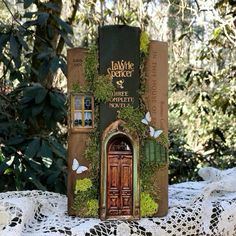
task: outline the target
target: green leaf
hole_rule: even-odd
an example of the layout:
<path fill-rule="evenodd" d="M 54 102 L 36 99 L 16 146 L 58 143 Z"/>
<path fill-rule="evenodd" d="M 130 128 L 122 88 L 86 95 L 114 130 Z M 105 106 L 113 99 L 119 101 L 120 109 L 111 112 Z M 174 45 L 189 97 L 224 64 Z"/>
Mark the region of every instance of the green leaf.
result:
<path fill-rule="evenodd" d="M 0 36 L 0 51 L 1 53 L 4 46 L 5 46 L 9 39 L 10 35 L 11 34 L 5 33 L 1 33 Z"/>
<path fill-rule="evenodd" d="M 53 73 L 55 73 L 59 67 L 59 60 L 57 56 L 53 57 L 53 58 L 50 63 L 50 71 Z"/>
<path fill-rule="evenodd" d="M 65 99 L 62 94 L 57 93 L 53 92 L 50 91 L 49 93 L 50 97 L 50 101 L 51 105 L 57 108 L 62 108 L 65 103 Z"/>
<path fill-rule="evenodd" d="M 45 186 L 43 185 L 42 184 L 38 179 L 38 176 L 32 175 L 31 175 L 29 179 L 38 189 L 46 191 L 44 190 L 47 190 Z"/>
<path fill-rule="evenodd" d="M 37 104 L 41 103 L 45 99 L 48 92 L 48 90 L 42 87 L 42 88 L 38 90 L 35 98 L 35 103 Z"/>
<path fill-rule="evenodd" d="M 38 21 L 36 20 L 30 20 L 32 21 L 27 21 L 22 25 L 27 28 L 31 26 L 38 25 Z"/>
<path fill-rule="evenodd" d="M 51 25 L 47 25 L 47 35 L 49 39 L 52 39 L 54 35 L 54 30 L 52 26 Z"/>
<path fill-rule="evenodd" d="M 37 155 L 38 156 L 44 157 L 48 157 L 52 158 L 53 157 L 52 152 L 50 148 L 48 143 L 44 140 L 42 140 L 41 148 L 40 149 Z"/>
<path fill-rule="evenodd" d="M 221 34 L 222 30 L 219 26 L 218 28 L 215 28 L 213 32 L 213 36 L 215 39 L 218 38 L 219 35 Z"/>
<path fill-rule="evenodd" d="M 54 171 L 47 179 L 47 184 L 50 184 L 48 185 L 55 183 L 57 179 L 60 174 L 60 172 L 58 171 Z"/>
<path fill-rule="evenodd" d="M 40 81 L 43 81 L 47 76 L 49 72 L 49 68 L 50 66 L 48 60 L 44 60 L 44 61 L 41 65 L 38 72 L 39 73 L 38 78 Z"/>
<path fill-rule="evenodd" d="M 43 12 L 39 14 L 37 19 L 40 26 L 42 26 L 46 25 L 47 21 L 49 17 L 49 15 L 50 14 Z"/>
<path fill-rule="evenodd" d="M 59 122 L 63 120 L 66 116 L 66 110 L 65 109 L 61 109 L 60 111 L 60 109 L 56 109 L 54 113 L 53 112 L 53 117 L 55 121 L 59 121 Z"/>
<path fill-rule="evenodd" d="M 73 32 L 72 27 L 60 18 L 56 16 L 53 16 L 53 17 L 62 30 L 63 30 L 69 34 L 73 34 Z"/>
<path fill-rule="evenodd" d="M 64 149 L 63 145 L 62 145 L 56 141 L 54 140 L 51 141 L 51 146 L 52 150 L 56 155 L 65 159 L 66 153 L 65 149 Z"/>
<path fill-rule="evenodd" d="M 20 68 L 21 64 L 20 56 L 20 52 L 17 57 L 13 58 L 13 59 L 15 66 L 17 69 Z"/>
<path fill-rule="evenodd" d="M 21 143 L 26 139 L 24 137 L 20 136 L 13 136 L 15 137 L 10 137 L 12 138 L 8 139 L 6 143 L 8 144 L 6 145 L 16 145 Z"/>
<path fill-rule="evenodd" d="M 47 121 L 47 126 L 48 124 L 48 123 L 51 119 L 53 113 L 53 109 L 50 108 L 52 107 L 46 106 L 45 107 L 43 111 L 43 116 L 46 121 Z"/>
<path fill-rule="evenodd" d="M 0 173 L 1 175 L 5 172 L 6 168 L 7 170 L 9 166 L 5 163 L 7 162 L 2 162 L 0 165 Z"/>
<path fill-rule="evenodd" d="M 42 4 L 47 8 L 51 9 L 55 11 L 60 12 L 60 6 L 59 8 L 58 4 L 49 2 Z"/>
<path fill-rule="evenodd" d="M 14 35 L 12 34 L 11 33 L 10 40 L 10 51 L 11 55 L 15 58 L 17 58 L 19 54 L 19 45 Z"/>
<path fill-rule="evenodd" d="M 29 158 L 33 158 L 36 154 L 38 151 L 40 147 L 40 142 L 39 138 L 35 138 L 34 140 L 29 143 L 27 147 L 25 152 L 25 156 L 27 156 Z"/>
<path fill-rule="evenodd" d="M 42 87 L 43 89 L 42 85 L 38 84 L 40 83 L 34 83 L 36 84 L 31 84 L 29 87 L 25 88 L 24 93 L 24 97 L 26 97 L 35 98 L 39 90 L 41 90 Z"/>
<path fill-rule="evenodd" d="M 24 9 L 28 8 L 35 0 L 24 0 Z"/>
<path fill-rule="evenodd" d="M 36 12 L 28 12 L 24 13 L 23 17 L 26 18 L 31 18 L 36 14 L 38 13 Z"/>
<path fill-rule="evenodd" d="M 64 40 L 66 44 L 70 47 L 74 47 L 73 43 L 71 41 L 66 33 L 62 31 L 58 32 L 60 33 Z"/>
<path fill-rule="evenodd" d="M 53 49 L 48 47 L 46 49 L 38 54 L 37 59 L 41 59 L 40 60 L 48 57 L 52 55 L 53 51 Z"/>
<path fill-rule="evenodd" d="M 42 103 L 38 105 L 34 105 L 32 109 L 32 115 L 33 117 L 38 115 L 43 111 L 44 107 L 44 105 L 46 104 Z"/>
<path fill-rule="evenodd" d="M 36 161 L 33 159 L 27 159 L 27 161 L 30 166 L 34 171 L 34 173 L 38 173 L 36 174 L 42 173 L 42 164 L 40 162 Z"/>

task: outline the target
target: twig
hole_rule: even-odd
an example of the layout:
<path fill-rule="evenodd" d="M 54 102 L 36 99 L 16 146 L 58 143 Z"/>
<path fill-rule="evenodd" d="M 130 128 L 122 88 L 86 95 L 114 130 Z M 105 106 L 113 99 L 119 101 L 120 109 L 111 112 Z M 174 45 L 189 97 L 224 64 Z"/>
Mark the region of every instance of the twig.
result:
<path fill-rule="evenodd" d="M 12 57 L 11 57 L 7 65 L 5 70 L 4 71 L 3 75 L 1 76 L 0 80 L 4 79 L 4 78 L 6 75 L 10 66 L 13 59 Z"/>
<path fill-rule="evenodd" d="M 21 27 L 25 30 L 29 32 L 34 34 L 34 36 L 46 43 L 48 42 L 39 36 L 35 34 L 36 33 L 32 31 L 27 29 L 27 27 L 23 26 L 19 20 L 15 17 L 8 5 L 5 0 L 2 0 L 7 9 L 11 15 L 15 22 L 17 22 L 20 26 Z"/>
<path fill-rule="evenodd" d="M 68 20 L 68 24 L 72 25 L 72 24 L 75 19 L 76 14 L 78 6 L 80 2 L 80 0 L 76 0 L 73 6 L 73 10 L 71 16 Z M 60 54 L 61 54 L 65 41 L 63 37 L 61 36 L 58 43 L 56 50 L 57 55 Z"/>

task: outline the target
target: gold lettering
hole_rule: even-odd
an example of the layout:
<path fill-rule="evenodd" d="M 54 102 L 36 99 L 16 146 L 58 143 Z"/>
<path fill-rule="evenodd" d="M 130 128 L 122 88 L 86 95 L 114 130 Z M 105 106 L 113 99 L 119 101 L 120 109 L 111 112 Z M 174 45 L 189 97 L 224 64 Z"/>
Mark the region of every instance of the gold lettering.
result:
<path fill-rule="evenodd" d="M 111 77 L 120 78 L 124 77 L 128 78 L 132 77 L 132 75 L 134 71 L 134 63 L 127 61 L 122 60 L 120 61 L 111 61 L 111 67 L 107 68 L 107 74 L 111 76 Z"/>

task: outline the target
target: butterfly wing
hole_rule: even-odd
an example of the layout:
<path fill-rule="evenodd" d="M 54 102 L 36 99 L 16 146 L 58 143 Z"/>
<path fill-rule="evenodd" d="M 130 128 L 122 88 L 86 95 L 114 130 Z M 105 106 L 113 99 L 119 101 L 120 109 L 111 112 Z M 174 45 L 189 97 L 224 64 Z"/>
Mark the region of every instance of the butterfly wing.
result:
<path fill-rule="evenodd" d="M 79 163 L 74 157 L 72 165 L 72 170 L 74 171 L 79 167 Z"/>
<path fill-rule="evenodd" d="M 142 123 L 148 125 L 148 124 L 151 120 L 150 112 L 147 112 L 145 115 L 144 119 L 141 120 Z"/>
<path fill-rule="evenodd" d="M 147 112 L 145 116 L 145 118 L 148 122 L 149 124 L 151 121 L 151 117 L 150 112 Z"/>
<path fill-rule="evenodd" d="M 150 126 L 149 129 L 149 133 L 151 137 L 155 137 L 154 136 L 155 131 L 153 127 Z"/>
<path fill-rule="evenodd" d="M 79 166 L 77 170 L 76 171 L 77 174 L 80 174 L 89 169 L 85 166 Z"/>
<path fill-rule="evenodd" d="M 148 125 L 148 122 L 145 118 L 141 120 L 142 123 Z"/>
<path fill-rule="evenodd" d="M 164 131 L 160 130 L 156 130 L 153 137 L 156 138 L 160 136 L 160 134 Z"/>

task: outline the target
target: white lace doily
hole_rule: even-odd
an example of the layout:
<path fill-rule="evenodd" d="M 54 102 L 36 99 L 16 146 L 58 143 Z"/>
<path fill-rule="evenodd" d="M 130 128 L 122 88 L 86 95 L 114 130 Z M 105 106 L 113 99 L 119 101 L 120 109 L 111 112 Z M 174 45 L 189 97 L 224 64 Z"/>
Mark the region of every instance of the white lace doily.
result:
<path fill-rule="evenodd" d="M 145 218 L 138 221 L 101 221 L 98 219 L 87 219 L 75 217 L 71 217 L 67 215 L 67 196 L 49 192 L 37 191 L 28 191 L 0 193 L 0 236 L 59 236 L 63 235 L 76 236 L 114 235 L 123 236 L 136 236 L 140 235 L 149 236 L 163 236 L 167 235 L 176 236 L 199 236 L 203 235 L 212 236 L 236 236 L 236 191 L 230 187 L 236 186 L 236 178 L 231 177 L 235 174 L 236 169 L 231 169 L 224 172 L 217 172 L 220 170 L 206 168 L 200 171 L 200 175 L 206 180 L 201 182 L 187 182 L 173 185 L 169 187 L 169 212 L 167 216 L 162 218 Z M 218 173 L 216 178 L 212 178 L 214 170 Z M 234 184 L 229 182 L 234 180 Z"/>

